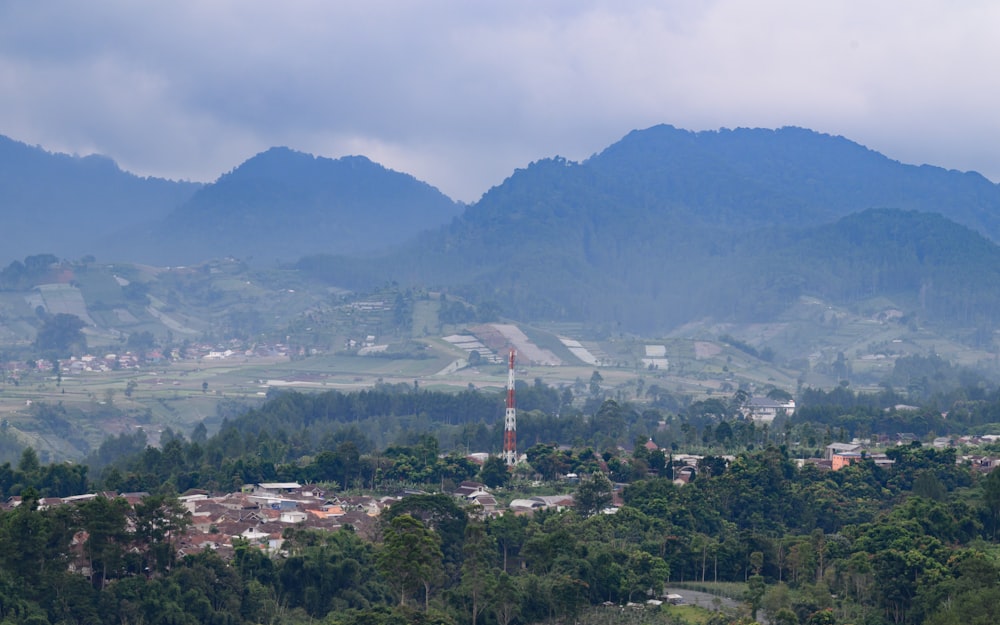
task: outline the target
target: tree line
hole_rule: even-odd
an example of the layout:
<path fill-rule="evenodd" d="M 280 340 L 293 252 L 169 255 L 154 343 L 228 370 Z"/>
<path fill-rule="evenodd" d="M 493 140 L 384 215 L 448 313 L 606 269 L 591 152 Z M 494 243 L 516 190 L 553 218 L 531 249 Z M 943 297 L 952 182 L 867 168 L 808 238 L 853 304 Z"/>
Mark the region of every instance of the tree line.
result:
<path fill-rule="evenodd" d="M 173 496 L 156 494 L 131 507 L 121 498 L 94 497 L 81 503 L 44 507 L 33 487 L 23 489 L 18 507 L 0 513 L 0 616 L 10 622 L 163 623 L 329 623 L 342 624 L 418 622 L 504 624 L 570 619 L 603 602 L 643 601 L 669 583 L 741 582 L 748 611 L 781 623 L 951 624 L 992 615 L 1000 569 L 996 547 L 1000 531 L 1000 472 L 981 477 L 956 461 L 955 451 L 906 446 L 889 452 L 896 465 L 886 469 L 866 460 L 832 473 L 797 464 L 778 446 L 739 455 L 728 463 L 706 459 L 693 482 L 680 487 L 668 477 L 647 476 L 624 487 L 616 513 L 605 513 L 614 491 L 597 462 L 585 467 L 573 509 L 541 511 L 531 516 L 502 515 L 480 520 L 447 494 L 409 495 L 383 512 L 373 541 L 349 530 L 322 533 L 288 526 L 281 557 L 270 557 L 256 545 L 235 538 L 229 560 L 210 550 L 179 554 L 176 541 L 191 520 Z"/>

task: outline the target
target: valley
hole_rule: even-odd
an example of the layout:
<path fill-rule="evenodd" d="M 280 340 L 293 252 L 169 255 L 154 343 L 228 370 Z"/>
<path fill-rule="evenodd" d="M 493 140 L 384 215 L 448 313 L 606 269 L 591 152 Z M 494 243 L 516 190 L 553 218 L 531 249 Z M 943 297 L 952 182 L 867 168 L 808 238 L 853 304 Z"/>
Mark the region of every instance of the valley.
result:
<path fill-rule="evenodd" d="M 474 304 L 438 292 L 406 290 L 393 286 L 363 294 L 332 290 L 293 271 L 261 272 L 231 259 L 178 269 L 122 265 L 54 263 L 32 290 L 3 292 L 3 382 L 0 386 L 0 415 L 19 444 L 33 446 L 47 460 L 82 459 L 107 436 L 142 429 L 154 444 L 165 430 L 186 434 L 202 422 L 213 432 L 223 418 L 260 404 L 273 390 L 348 391 L 386 386 L 455 391 L 471 388 L 501 394 L 506 382 L 505 351 L 516 348 L 518 382 L 570 389 L 578 408 L 588 399 L 592 375 L 599 373 L 602 394 L 642 406 L 671 398 L 678 407 L 714 397 L 728 400 L 739 388 L 762 396 L 774 388 L 793 394 L 805 387 L 830 389 L 844 382 L 856 390 L 876 391 L 890 379 L 896 358 L 932 354 L 988 377 L 996 375 L 996 356 L 901 319 L 889 301 L 873 302 L 861 311 L 838 308 L 814 298 L 803 298 L 772 323 L 691 322 L 664 336 L 646 337 L 582 323 L 525 322 L 509 319 L 482 320 Z M 40 309 L 48 319 L 62 313 L 84 320 L 85 353 L 47 360 L 32 338 Z"/>

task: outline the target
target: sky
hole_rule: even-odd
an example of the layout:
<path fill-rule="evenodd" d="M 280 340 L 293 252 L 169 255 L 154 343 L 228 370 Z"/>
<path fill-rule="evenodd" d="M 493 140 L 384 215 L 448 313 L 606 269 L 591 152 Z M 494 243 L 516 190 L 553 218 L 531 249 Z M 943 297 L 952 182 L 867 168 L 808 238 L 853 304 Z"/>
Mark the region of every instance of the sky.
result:
<path fill-rule="evenodd" d="M 689 129 L 799 126 L 848 138 L 902 162 L 976 171 L 1000 182 L 1000 3 L 992 1 L 632 0 L 295 1 L 213 0 L 163 2 L 48 0 L 0 1 L 0 134 L 56 152 L 106 155 L 136 174 L 209 182 L 273 145 L 333 158 L 357 153 L 432 184 L 455 199 L 471 202 L 530 162 L 555 155 L 582 161 L 633 130 L 663 123 Z"/>

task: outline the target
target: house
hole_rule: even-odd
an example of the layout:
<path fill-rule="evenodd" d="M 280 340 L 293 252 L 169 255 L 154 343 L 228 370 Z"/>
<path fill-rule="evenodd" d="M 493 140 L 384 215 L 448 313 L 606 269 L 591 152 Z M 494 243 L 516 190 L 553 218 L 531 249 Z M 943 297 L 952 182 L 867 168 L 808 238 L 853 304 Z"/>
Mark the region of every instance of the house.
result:
<path fill-rule="evenodd" d="M 302 486 L 296 482 L 276 482 L 272 483 L 258 483 L 254 489 L 254 492 L 265 494 L 276 494 L 289 493 L 301 490 Z"/>
<path fill-rule="evenodd" d="M 673 468 L 673 480 L 675 485 L 681 486 L 694 480 L 697 475 L 697 468 L 688 465 Z"/>
<path fill-rule="evenodd" d="M 861 453 L 844 451 L 832 455 L 831 460 L 831 468 L 835 471 L 854 463 L 860 461 L 863 457 Z"/>
<path fill-rule="evenodd" d="M 483 518 L 494 515 L 497 511 L 498 503 L 495 497 L 485 492 L 482 492 L 468 499 L 473 509 L 473 513 Z"/>
<path fill-rule="evenodd" d="M 831 443 L 825 447 L 825 459 L 831 460 L 835 454 L 846 453 L 860 453 L 864 447 L 860 444 L 854 443 Z"/>
<path fill-rule="evenodd" d="M 516 514 L 530 513 L 536 510 L 545 508 L 545 504 L 533 498 L 531 499 L 514 499 L 510 502 L 509 507 Z"/>
<path fill-rule="evenodd" d="M 473 481 L 464 481 L 454 490 L 453 495 L 457 497 L 468 498 L 472 497 L 487 490 L 485 484 Z"/>
<path fill-rule="evenodd" d="M 536 496 L 529 499 L 515 499 L 510 502 L 509 507 L 515 514 L 532 514 L 535 510 L 550 509 L 561 511 L 574 505 L 573 499 L 573 495 L 556 495 L 554 496 Z"/>
<path fill-rule="evenodd" d="M 300 492 L 301 496 L 309 498 L 321 499 L 325 496 L 325 491 L 317 485 L 306 485 L 301 488 Z"/>
<path fill-rule="evenodd" d="M 305 522 L 309 516 L 306 513 L 298 510 L 288 510 L 280 512 L 279 518 L 279 522 L 284 523 L 296 524 Z"/>
<path fill-rule="evenodd" d="M 298 501 L 293 499 L 266 495 L 254 495 L 249 497 L 250 501 L 257 504 L 260 508 L 268 508 L 274 510 L 292 510 L 298 508 Z"/>
<path fill-rule="evenodd" d="M 789 400 L 784 402 L 771 399 L 767 397 L 751 397 L 743 411 L 745 417 L 760 423 L 771 423 L 778 415 L 783 414 L 790 417 L 794 412 L 796 406 L 794 400 Z"/>
<path fill-rule="evenodd" d="M 832 460 L 825 458 L 822 459 L 818 458 L 807 458 L 805 459 L 799 459 L 795 461 L 797 467 L 801 469 L 806 466 L 813 466 L 820 470 L 832 470 Z"/>
<path fill-rule="evenodd" d="M 879 467 L 886 468 L 891 467 L 895 462 L 895 461 L 887 457 L 887 455 L 883 453 L 877 453 L 875 454 L 871 454 L 867 457 L 873 461 L 875 465 Z"/>

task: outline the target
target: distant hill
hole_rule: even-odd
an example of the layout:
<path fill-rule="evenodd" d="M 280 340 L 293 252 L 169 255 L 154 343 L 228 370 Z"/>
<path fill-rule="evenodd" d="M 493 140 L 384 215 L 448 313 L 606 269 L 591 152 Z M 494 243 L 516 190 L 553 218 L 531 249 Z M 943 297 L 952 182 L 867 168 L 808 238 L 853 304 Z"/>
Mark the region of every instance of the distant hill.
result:
<path fill-rule="evenodd" d="M 634 132 L 583 163 L 548 158 L 516 172 L 450 224 L 420 237 L 405 249 L 373 261 L 328 256 L 305 258 L 298 266 L 335 284 L 352 287 L 391 278 L 403 283 L 444 285 L 474 301 L 497 301 L 505 314 L 524 319 L 578 320 L 636 331 L 663 331 L 697 317 L 744 321 L 770 319 L 800 295 L 814 293 L 848 303 L 876 295 L 891 294 L 938 322 L 995 323 L 992 317 L 945 304 L 945 299 L 965 297 L 976 308 L 1000 303 L 991 293 L 970 297 L 979 279 L 994 284 L 998 255 L 993 241 L 1000 240 L 1000 188 L 978 175 L 900 164 L 850 141 L 795 128 L 694 133 L 663 126 Z"/>
<path fill-rule="evenodd" d="M 255 156 L 202 189 L 142 236 L 137 236 L 132 258 L 161 263 L 191 263 L 225 255 L 272 264 L 277 259 L 292 261 L 305 254 L 325 252 L 352 254 L 383 250 L 407 240 L 424 230 L 438 227 L 460 214 L 462 207 L 436 189 L 414 177 L 387 169 L 360 155 L 333 159 L 318 157 L 284 148 L 273 148 Z"/>
<path fill-rule="evenodd" d="M 31 254 L 48 252 L 70 259 L 87 254 L 101 255 L 103 247 L 97 242 L 113 231 L 161 218 L 190 198 L 200 184 L 139 177 L 121 170 L 111 159 L 100 156 L 79 157 L 53 153 L 0 136 L 0 258 L 4 264 Z"/>
<path fill-rule="evenodd" d="M 632 133 L 582 164 L 599 179 L 601 186 L 634 203 L 689 206 L 706 219 L 729 219 L 733 225 L 808 225 L 829 222 L 838 217 L 869 208 L 893 208 L 940 213 L 957 222 L 977 230 L 1000 242 L 1000 187 L 976 173 L 947 170 L 938 167 L 906 165 L 842 137 L 828 135 L 801 128 L 747 129 L 693 132 L 662 125 Z"/>
<path fill-rule="evenodd" d="M 257 155 L 207 186 L 141 178 L 122 172 L 108 158 L 56 155 L 9 140 L 0 141 L 0 203 L 5 221 L 0 240 L 11 259 L 49 251 L 61 257 L 90 253 L 102 259 L 177 265 L 230 256 L 267 267 L 301 258 L 296 267 L 334 286 L 365 290 L 389 282 L 439 288 L 475 303 L 495 303 L 505 315 L 521 319 L 579 321 L 627 331 L 663 332 L 697 318 L 724 321 L 771 321 L 800 296 L 811 295 L 848 307 L 873 297 L 885 298 L 928 323 L 975 327 L 981 335 L 1000 324 L 991 311 L 1000 309 L 997 243 L 1000 239 L 1000 187 L 977 174 L 902 164 L 848 140 L 797 128 L 689 132 L 666 125 L 635 131 L 580 164 L 559 158 L 543 159 L 517 171 L 471 206 L 458 205 L 430 185 L 357 156 L 329 159 L 277 147 Z"/>

